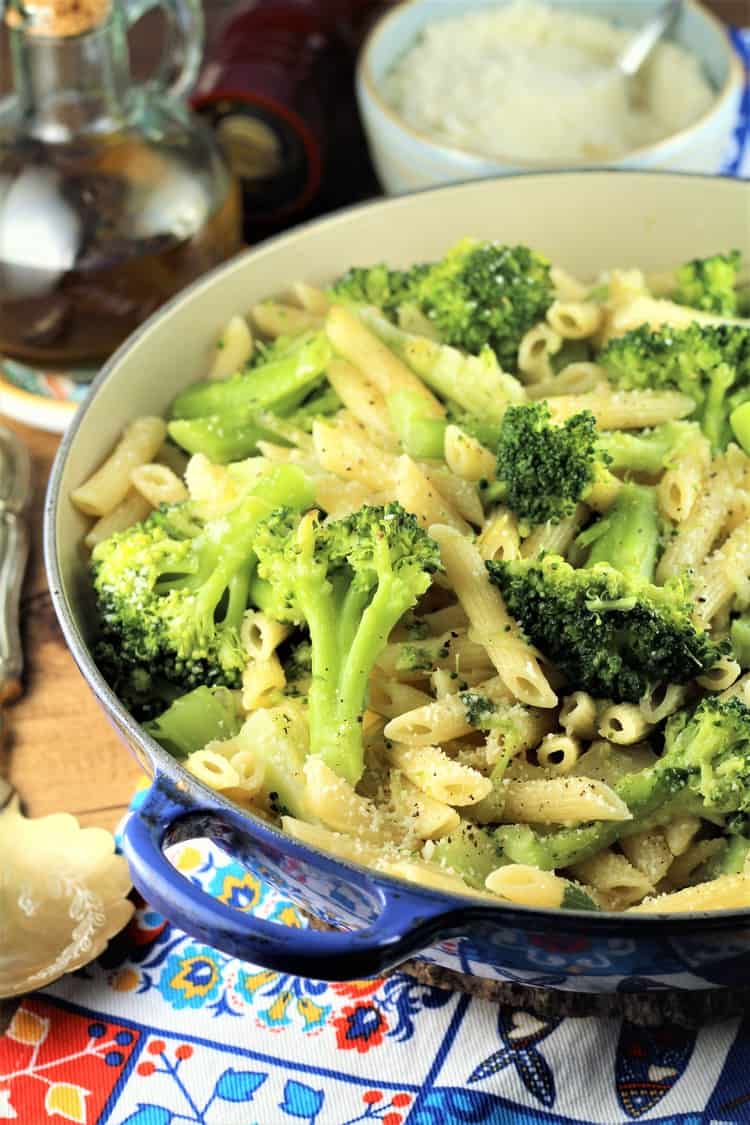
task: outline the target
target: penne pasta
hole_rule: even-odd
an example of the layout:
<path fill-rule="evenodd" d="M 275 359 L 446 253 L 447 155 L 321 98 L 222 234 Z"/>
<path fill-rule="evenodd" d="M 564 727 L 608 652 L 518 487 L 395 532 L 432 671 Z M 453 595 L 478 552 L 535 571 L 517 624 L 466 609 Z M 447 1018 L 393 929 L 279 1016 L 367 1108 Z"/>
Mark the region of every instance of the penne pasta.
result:
<path fill-rule="evenodd" d="M 253 337 L 247 322 L 242 316 L 233 316 L 225 328 L 218 342 L 208 375 L 208 380 L 224 380 L 239 371 L 248 363 L 253 351 Z"/>
<path fill-rule="evenodd" d="M 592 391 L 600 385 L 607 385 L 605 370 L 593 362 L 581 361 L 566 365 L 557 375 L 526 386 L 528 397 L 535 400 L 544 399 L 564 395 L 583 395 Z"/>
<path fill-rule="evenodd" d="M 547 311 L 546 316 L 549 324 L 553 330 L 560 338 L 577 340 L 593 336 L 601 327 L 604 317 L 604 312 L 601 306 L 592 301 L 578 300 L 555 300 Z"/>
<path fill-rule="evenodd" d="M 597 706 L 595 701 L 587 692 L 577 691 L 563 698 L 559 716 L 559 721 L 568 736 L 579 739 L 592 740 L 596 737 L 597 729 Z"/>
<path fill-rule="evenodd" d="M 135 489 L 131 488 L 120 503 L 106 515 L 99 518 L 90 528 L 84 538 L 85 545 L 91 549 L 98 543 L 146 518 L 152 510 L 152 506 L 146 498 Z"/>
<path fill-rule="evenodd" d="M 509 560 L 519 557 L 521 541 L 518 525 L 515 515 L 505 508 L 497 508 L 486 521 L 477 540 L 477 548 L 483 560 Z"/>
<path fill-rule="evenodd" d="M 552 265 L 550 269 L 550 278 L 557 298 L 563 301 L 574 300 L 585 300 L 592 286 L 583 282 L 558 265 Z"/>
<path fill-rule="evenodd" d="M 374 803 L 358 795 L 349 783 L 338 775 L 317 755 L 308 755 L 303 767 L 307 803 L 311 816 L 330 830 L 355 835 L 365 843 L 377 845 L 384 843 L 384 832 Z"/>
<path fill-rule="evenodd" d="M 605 706 L 598 715 L 597 730 L 600 735 L 612 743 L 627 746 L 633 745 L 643 740 L 651 729 L 651 725 L 647 720 L 641 708 L 635 704 L 622 703 Z"/>
<path fill-rule="evenodd" d="M 467 806 L 480 801 L 491 790 L 491 782 L 477 771 L 452 759 L 437 746 L 421 746 L 417 748 L 394 743 L 387 751 L 388 758 L 392 765 L 399 770 L 420 790 L 435 800 L 453 806 Z"/>
<path fill-rule="evenodd" d="M 690 449 L 681 453 L 663 474 L 657 486 L 657 495 L 661 511 L 664 516 L 678 524 L 687 519 L 698 497 L 702 482 L 711 461 L 710 445 L 707 440 L 701 436 L 696 438 Z"/>
<path fill-rule="evenodd" d="M 156 463 L 148 463 L 134 467 L 131 471 L 130 476 L 132 485 L 147 501 L 152 507 L 156 508 L 163 504 L 174 504 L 181 503 L 188 499 L 188 490 L 182 480 L 167 466 Z"/>
<path fill-rule="evenodd" d="M 495 894 L 515 904 L 544 909 L 561 907 L 568 885 L 566 880 L 550 872 L 542 871 L 532 866 L 521 864 L 507 864 L 490 873 L 485 880 L 485 887 Z"/>
<path fill-rule="evenodd" d="M 74 503 L 84 514 L 99 517 L 109 514 L 124 500 L 131 488 L 131 472 L 138 466 L 152 462 L 162 445 L 166 436 L 166 426 L 163 419 L 149 416 L 136 419 L 127 426 L 122 437 L 109 457 L 86 481 L 73 491 L 71 497 Z"/>
<path fill-rule="evenodd" d="M 645 913 L 670 914 L 687 912 L 744 908 L 750 906 L 750 875 L 723 875 L 716 879 L 674 892 L 647 899 L 638 905 L 629 908 L 629 913 Z"/>
<path fill-rule="evenodd" d="M 295 335 L 303 332 L 318 330 L 323 326 L 324 318 L 305 309 L 274 301 L 265 301 L 254 306 L 251 315 L 256 328 L 264 335 L 272 338 Z"/>
<path fill-rule="evenodd" d="M 461 819 L 459 813 L 448 804 L 432 797 L 403 777 L 398 770 L 392 770 L 390 776 L 390 788 L 391 802 L 397 821 L 406 825 L 407 833 L 422 841 L 439 839 L 458 829 Z"/>
<path fill-rule="evenodd" d="M 578 739 L 567 734 L 551 733 L 544 737 L 536 750 L 536 756 L 539 765 L 557 774 L 566 775 L 574 768 L 581 754 L 581 744 Z"/>
<path fill-rule="evenodd" d="M 395 480 L 395 492 L 396 498 L 406 511 L 413 513 L 423 527 L 428 528 L 435 523 L 448 525 L 462 538 L 470 532 L 470 526 L 446 499 L 437 486 L 410 457 L 403 455 L 397 461 Z"/>
<path fill-rule="evenodd" d="M 301 308 L 317 316 L 325 317 L 330 308 L 330 300 L 322 289 L 299 280 L 293 284 L 291 288 L 292 295 Z"/>
<path fill-rule="evenodd" d="M 640 701 L 639 706 L 643 717 L 646 723 L 655 725 L 679 709 L 683 704 L 687 696 L 687 690 L 684 685 L 672 684 L 654 686 Z"/>
<path fill-rule="evenodd" d="M 565 517 L 557 523 L 545 523 L 534 529 L 521 543 L 521 556 L 525 558 L 535 558 L 543 553 L 565 555 L 568 551 L 589 514 L 589 509 L 583 504 L 579 502 L 571 515 Z"/>
<path fill-rule="evenodd" d="M 571 874 L 577 879 L 590 885 L 603 895 L 607 902 L 618 909 L 624 909 L 637 902 L 653 891 L 653 886 L 643 871 L 635 867 L 625 856 L 614 852 L 610 849 L 606 849 L 592 857 L 573 865 L 570 869 Z"/>
<path fill-rule="evenodd" d="M 386 448 L 394 451 L 397 447 L 397 442 L 390 422 L 385 398 L 374 384 L 366 379 L 362 373 L 345 359 L 335 358 L 330 361 L 327 370 L 327 377 L 347 409 L 356 419 L 376 435 L 379 443 L 385 443 Z"/>
<path fill-rule="evenodd" d="M 568 776 L 559 778 L 522 781 L 506 781 L 502 783 L 503 806 L 502 820 L 507 822 L 551 824 L 578 824 L 596 820 L 609 821 L 624 821 L 632 818 L 627 806 L 607 784 L 589 778 Z"/>
<path fill-rule="evenodd" d="M 478 685 L 475 692 L 456 692 L 428 702 L 412 710 L 399 713 L 387 723 L 384 733 L 386 738 L 416 746 L 439 745 L 470 733 L 474 726 L 472 722 L 472 701 L 480 697 L 486 698 L 490 704 L 509 702 L 512 698 L 499 676 Z"/>
<path fill-rule="evenodd" d="M 707 628 L 711 621 L 737 596 L 746 602 L 750 593 L 750 520 L 746 520 L 735 529 L 718 549 L 695 571 L 696 605 L 695 619 L 700 627 Z M 730 681 L 721 686 L 729 686 Z"/>
<path fill-rule="evenodd" d="M 559 424 L 580 411 L 587 410 L 592 412 L 600 429 L 619 429 L 628 430 L 654 426 L 686 417 L 694 410 L 694 402 L 690 397 L 677 391 L 667 390 L 617 390 L 602 386 L 580 395 L 561 395 L 549 399 L 549 407 L 553 421 Z"/>
<path fill-rule="evenodd" d="M 674 819 L 667 824 L 663 830 L 664 837 L 672 856 L 680 856 L 685 853 L 701 828 L 701 820 L 695 816 L 682 816 Z"/>
<path fill-rule="evenodd" d="M 696 682 L 708 691 L 715 692 L 725 692 L 740 676 L 741 668 L 737 661 L 727 656 L 721 656 L 707 672 L 700 676 L 696 677 Z"/>
<path fill-rule="evenodd" d="M 627 860 L 646 877 L 651 887 L 657 886 L 666 875 L 673 863 L 674 857 L 662 830 L 648 830 L 623 837 L 619 844 Z"/>
<path fill-rule="evenodd" d="M 542 671 L 536 653 L 523 639 L 515 623 L 508 614 L 499 591 L 490 584 L 483 562 L 475 546 L 449 526 L 430 526 L 430 534 L 439 544 L 443 563 L 450 582 L 471 623 L 471 633 L 477 642 L 485 648 L 490 659 L 505 683 L 516 699 L 533 706 L 552 707 L 558 701 Z"/>
<path fill-rule="evenodd" d="M 547 381 L 554 381 L 555 374 L 549 358 L 558 353 L 563 343 L 563 337 L 548 324 L 540 322 L 527 331 L 521 341 L 518 353 L 518 367 L 524 382 L 537 384 Z"/>
<path fill-rule="evenodd" d="M 398 391 L 410 390 L 424 399 L 427 415 L 441 418 L 445 413 L 444 407 L 413 372 L 371 332 L 361 322 L 353 312 L 343 306 L 334 305 L 326 316 L 325 329 L 335 351 L 362 372 L 365 377 L 375 384 L 385 398 Z"/>
<path fill-rule="evenodd" d="M 686 517 L 679 523 L 675 534 L 667 543 L 656 570 L 656 580 L 662 583 L 684 571 L 694 571 L 702 564 L 720 533 L 725 513 L 731 502 L 734 490 L 730 464 L 725 456 L 715 460 L 709 472 L 702 482 L 700 492 Z"/>
<path fill-rule="evenodd" d="M 262 707 L 270 706 L 278 701 L 278 695 L 286 685 L 286 678 L 280 662 L 276 654 L 272 653 L 265 659 L 251 659 L 243 672 L 242 681 L 242 704 L 246 712 L 250 712 Z"/>
<path fill-rule="evenodd" d="M 444 442 L 444 457 L 449 470 L 456 476 L 465 481 L 476 482 L 494 475 L 496 460 L 495 456 L 477 440 L 463 432 L 459 427 L 451 424 L 446 427 Z"/>
<path fill-rule="evenodd" d="M 313 425 L 312 433 L 314 449 L 318 462 L 323 469 L 344 479 L 356 481 L 373 492 L 395 486 L 400 459 L 362 438 L 355 437 L 340 427 L 316 420 Z"/>

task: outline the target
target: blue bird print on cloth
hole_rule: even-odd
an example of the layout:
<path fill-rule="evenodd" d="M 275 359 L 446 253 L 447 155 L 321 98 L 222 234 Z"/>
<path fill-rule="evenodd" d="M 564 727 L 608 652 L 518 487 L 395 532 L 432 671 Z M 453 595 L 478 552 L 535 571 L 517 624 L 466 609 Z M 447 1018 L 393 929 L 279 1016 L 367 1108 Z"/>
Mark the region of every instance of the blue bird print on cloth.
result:
<path fill-rule="evenodd" d="M 498 1031 L 503 1046 L 483 1061 L 471 1074 L 468 1079 L 469 1085 L 488 1078 L 509 1066 L 514 1066 L 527 1091 L 547 1108 L 553 1107 L 556 1095 L 554 1077 L 550 1066 L 537 1049 L 537 1045 L 557 1027 L 561 1019 L 543 1020 L 531 1013 L 506 1007 L 500 1007 L 498 1017 Z"/>
<path fill-rule="evenodd" d="M 674 1086 L 686 1069 L 695 1045 L 697 1033 L 674 1025 L 666 1025 L 656 1028 L 643 1028 L 624 1021 L 620 1032 L 615 1065 L 615 1076 L 618 1101 L 629 1119 L 640 1118 L 654 1108 Z"/>

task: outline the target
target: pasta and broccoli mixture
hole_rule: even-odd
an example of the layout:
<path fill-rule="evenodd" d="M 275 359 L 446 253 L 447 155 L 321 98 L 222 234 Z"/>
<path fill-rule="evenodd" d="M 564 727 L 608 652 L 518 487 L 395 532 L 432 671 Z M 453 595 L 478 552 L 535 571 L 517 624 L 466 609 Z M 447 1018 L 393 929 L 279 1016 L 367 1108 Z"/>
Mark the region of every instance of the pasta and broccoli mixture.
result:
<path fill-rule="evenodd" d="M 355 267 L 325 289 L 298 282 L 283 301 L 266 301 L 227 324 L 206 379 L 185 388 L 172 403 L 168 421 L 149 416 L 132 421 L 109 460 L 73 494 L 78 508 L 95 518 L 87 537 L 99 616 L 95 659 L 118 695 L 152 735 L 200 780 L 303 841 L 391 875 L 497 902 L 594 910 L 676 911 L 750 906 L 750 328 L 748 291 L 736 250 L 692 261 L 658 277 L 619 268 L 583 283 L 527 248 L 465 238 L 439 260 L 403 269 Z"/>

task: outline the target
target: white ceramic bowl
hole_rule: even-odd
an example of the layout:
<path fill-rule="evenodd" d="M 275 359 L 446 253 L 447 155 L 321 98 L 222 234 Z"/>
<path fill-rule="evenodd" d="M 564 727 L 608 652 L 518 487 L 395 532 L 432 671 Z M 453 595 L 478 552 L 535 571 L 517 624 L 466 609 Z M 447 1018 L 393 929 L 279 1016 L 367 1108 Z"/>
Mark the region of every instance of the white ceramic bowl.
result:
<path fill-rule="evenodd" d="M 397 6 L 376 24 L 362 48 L 357 71 L 357 98 L 375 167 L 386 193 L 397 194 L 430 186 L 514 172 L 550 169 L 561 165 L 496 157 L 437 142 L 403 122 L 380 94 L 380 83 L 395 61 L 407 50 L 427 24 L 475 10 L 500 6 L 509 0 L 414 0 Z M 717 95 L 709 110 L 689 127 L 658 142 L 634 150 L 605 166 L 636 169 L 661 169 L 716 174 L 737 122 L 743 85 L 743 68 L 722 24 L 696 0 L 687 0 L 671 38 L 697 56 Z M 663 0 L 586 0 L 585 4 L 568 0 L 544 0 L 552 7 L 585 13 L 637 28 L 662 4 Z"/>

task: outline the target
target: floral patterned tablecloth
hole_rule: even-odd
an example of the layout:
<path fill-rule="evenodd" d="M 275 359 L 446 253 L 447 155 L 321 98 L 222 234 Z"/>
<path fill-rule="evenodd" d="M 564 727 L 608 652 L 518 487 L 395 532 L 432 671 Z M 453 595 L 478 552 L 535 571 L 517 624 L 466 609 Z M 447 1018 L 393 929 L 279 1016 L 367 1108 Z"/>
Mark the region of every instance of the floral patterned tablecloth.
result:
<path fill-rule="evenodd" d="M 140 905 L 127 931 L 93 964 L 22 1002 L 0 1044 L 0 1117 L 24 1125 L 71 1122 L 81 1125 L 397 1125 L 583 1125 L 614 1125 L 635 1121 L 705 1123 L 750 1122 L 750 1015 L 694 1031 L 674 1026 L 646 1030 L 622 1020 L 549 1018 L 426 986 L 399 971 L 388 978 L 329 984 L 265 970 L 223 955 L 178 930 L 145 904 Z M 183 874 L 228 905 L 294 926 L 306 925 L 298 910 L 212 844 L 198 840 L 175 846 L 169 854 Z M 553 938 L 533 951 L 541 970 L 556 967 Z"/>
<path fill-rule="evenodd" d="M 95 964 L 22 1001 L 0 1043 L 0 1118 L 21 1125 L 291 1125 L 582 1125 L 622 1125 L 631 1121 L 716 1125 L 750 1121 L 750 1015 L 693 1031 L 674 1026 L 648 1030 L 621 1020 L 551 1019 L 422 985 L 402 972 L 383 979 L 330 984 L 271 972 L 227 957 L 178 930 L 143 903 L 128 928 Z M 296 908 L 205 840 L 176 846 L 171 857 L 183 873 L 226 904 L 298 927 L 306 924 Z M 750 178 L 750 84 L 722 173 Z M 541 969 L 555 968 L 554 942 L 533 951 Z M 732 33 L 746 60 L 750 60 L 750 30 Z"/>

